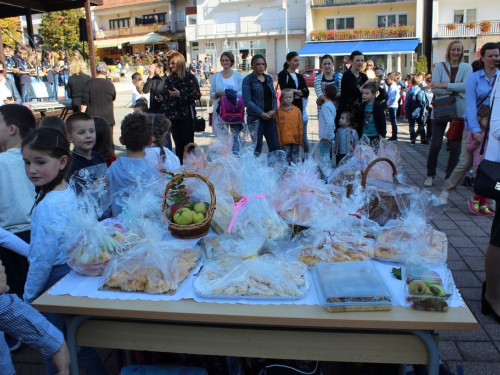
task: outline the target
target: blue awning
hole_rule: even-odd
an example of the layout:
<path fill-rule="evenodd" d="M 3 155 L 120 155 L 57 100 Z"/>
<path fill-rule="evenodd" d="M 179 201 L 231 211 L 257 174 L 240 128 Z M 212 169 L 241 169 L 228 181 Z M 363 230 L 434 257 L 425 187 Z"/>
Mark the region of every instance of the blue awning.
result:
<path fill-rule="evenodd" d="M 299 55 L 304 56 L 322 56 L 325 54 L 329 54 L 335 56 L 339 56 L 350 55 L 353 51 L 358 50 L 367 55 L 384 55 L 397 53 L 406 54 L 414 52 L 420 40 L 416 38 L 414 39 L 377 40 L 362 41 L 364 40 L 348 41 L 316 42 L 307 43 L 302 49 L 298 51 Z"/>

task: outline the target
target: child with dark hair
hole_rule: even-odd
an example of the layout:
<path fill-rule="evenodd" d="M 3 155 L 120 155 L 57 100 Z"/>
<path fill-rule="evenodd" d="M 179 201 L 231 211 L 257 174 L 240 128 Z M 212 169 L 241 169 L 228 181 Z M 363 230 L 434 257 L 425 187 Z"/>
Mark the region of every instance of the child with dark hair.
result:
<path fill-rule="evenodd" d="M 160 157 L 162 161 L 162 167 L 167 171 L 172 171 L 180 168 L 180 162 L 178 157 L 171 151 L 165 147 L 165 137 L 170 130 L 172 122 L 163 115 L 159 114 L 148 114 L 147 116 L 151 119 L 153 135 L 153 145 L 145 149 L 146 158 Z"/>
<path fill-rule="evenodd" d="M 155 177 L 155 173 L 147 164 L 145 160 L 145 150 L 152 142 L 152 137 L 153 133 L 151 120 L 146 115 L 142 114 L 133 113 L 126 116 L 122 121 L 120 143 L 126 147 L 126 155 L 119 158 L 112 164 L 108 170 L 107 175 L 109 180 L 111 193 L 113 194 L 112 209 L 112 215 L 116 218 L 122 211 L 122 205 L 118 202 L 116 194 L 138 183 L 148 181 Z"/>
<path fill-rule="evenodd" d="M 319 136 L 320 140 L 319 145 L 320 154 L 322 159 L 327 155 L 331 156 L 332 146 L 335 136 L 335 127 L 336 109 L 333 103 L 337 93 L 336 85 L 328 85 L 324 87 L 323 96 L 324 102 L 319 111 L 318 119 L 319 123 Z"/>
<path fill-rule="evenodd" d="M 339 128 L 337 131 L 337 135 L 335 140 L 333 153 L 336 155 L 336 165 L 338 166 L 342 159 L 347 155 L 351 156 L 354 154 L 354 150 L 357 145 L 359 140 L 357 130 L 356 132 L 357 125 L 355 121 L 355 115 L 350 112 L 346 111 L 341 114 L 339 121 Z"/>
<path fill-rule="evenodd" d="M 379 141 L 379 137 L 386 138 L 386 119 L 383 105 L 380 101 L 376 100 L 376 94 L 378 90 L 376 83 L 367 83 L 362 90 L 362 95 L 363 103 L 361 109 L 363 123 L 361 124 L 362 128 L 362 134 L 367 136 L 370 140 L 370 146 L 378 149 Z"/>
<path fill-rule="evenodd" d="M 77 209 L 77 200 L 75 192 L 65 181 L 65 177 L 69 170 L 71 162 L 70 145 L 65 135 L 55 128 L 38 128 L 29 134 L 23 141 L 21 145 L 26 174 L 31 181 L 40 191 L 33 208 L 31 218 L 32 222 L 31 241 L 29 251 L 29 269 L 24 294 L 24 300 L 31 303 L 71 271 L 66 262 L 65 232 L 64 226 L 72 212 Z M 82 347 L 79 351 L 78 358 L 86 368 L 87 373 L 98 374 L 103 374 L 107 373 L 101 360 L 95 349 Z M 66 314 L 46 313 L 46 318 L 64 334 L 66 329 Z M 45 356 L 46 374 L 56 374 L 57 370 L 52 362 L 52 356 Z"/>
<path fill-rule="evenodd" d="M 137 100 L 133 107 L 134 113 L 142 114 L 146 114 L 148 111 L 148 105 L 146 101 L 144 100 Z"/>
<path fill-rule="evenodd" d="M 78 170 L 100 164 L 105 163 L 104 156 L 99 152 L 92 150 L 96 142 L 96 136 L 94 120 L 91 116 L 83 112 L 73 113 L 66 121 L 66 127 L 68 140 L 73 143 L 74 149 L 73 147 L 72 156 L 73 162 L 71 166 L 70 171 L 67 177 L 68 179 Z"/>
<path fill-rule="evenodd" d="M 46 116 L 45 118 L 44 116 L 40 123 L 40 127 L 47 127 L 54 128 L 59 130 L 64 134 L 66 134 L 66 126 L 63 120 L 58 116 Z"/>
<path fill-rule="evenodd" d="M 102 117 L 94 116 L 93 118 L 95 126 L 96 134 L 96 142 L 92 150 L 102 154 L 108 167 L 116 160 L 116 158 L 111 130 L 109 123 Z"/>

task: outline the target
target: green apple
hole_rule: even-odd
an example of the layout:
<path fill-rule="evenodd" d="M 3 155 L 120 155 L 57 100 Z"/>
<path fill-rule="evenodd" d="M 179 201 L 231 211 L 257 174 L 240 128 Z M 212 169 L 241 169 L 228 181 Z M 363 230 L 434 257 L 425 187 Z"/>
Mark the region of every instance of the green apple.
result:
<path fill-rule="evenodd" d="M 204 220 L 205 219 L 205 215 L 201 213 L 196 213 L 194 214 L 193 223 L 198 223 Z"/>
<path fill-rule="evenodd" d="M 174 222 L 180 225 L 188 225 L 193 223 L 194 215 L 192 211 L 187 208 L 180 208 L 174 215 Z"/>
<path fill-rule="evenodd" d="M 419 280 L 412 280 L 408 286 L 408 290 L 410 294 L 417 295 L 422 295 L 426 292 L 427 288 L 427 286 L 423 281 Z"/>
<path fill-rule="evenodd" d="M 194 213 L 195 211 L 198 214 L 202 213 L 201 214 L 205 215 L 207 211 L 207 207 L 205 203 L 200 201 L 201 202 L 197 202 L 194 206 Z"/>

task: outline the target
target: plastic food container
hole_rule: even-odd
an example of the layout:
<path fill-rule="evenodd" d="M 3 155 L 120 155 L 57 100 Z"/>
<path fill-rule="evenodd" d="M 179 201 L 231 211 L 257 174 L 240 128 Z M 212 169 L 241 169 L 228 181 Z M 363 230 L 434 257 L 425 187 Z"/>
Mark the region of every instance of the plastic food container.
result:
<path fill-rule="evenodd" d="M 389 290 L 385 284 L 378 271 L 374 266 L 371 261 L 360 261 L 358 262 L 328 263 L 322 263 L 318 264 L 312 268 L 312 275 L 320 303 L 327 311 L 332 312 L 380 311 L 392 310 L 393 298 Z"/>
<path fill-rule="evenodd" d="M 447 312 L 449 309 L 449 303 L 452 297 L 454 290 L 451 273 L 445 265 L 437 265 L 423 266 L 420 261 L 417 266 L 408 262 L 405 272 L 406 281 L 405 286 L 406 305 L 412 309 L 427 311 Z"/>

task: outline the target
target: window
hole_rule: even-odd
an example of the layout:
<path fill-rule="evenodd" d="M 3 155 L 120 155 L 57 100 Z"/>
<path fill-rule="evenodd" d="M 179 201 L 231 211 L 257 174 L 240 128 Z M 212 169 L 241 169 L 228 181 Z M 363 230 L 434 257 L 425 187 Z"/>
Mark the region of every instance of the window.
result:
<path fill-rule="evenodd" d="M 337 17 L 333 18 L 328 18 L 326 19 L 327 27 L 328 30 L 332 30 L 335 29 L 340 30 L 354 28 L 354 17 Z"/>
<path fill-rule="evenodd" d="M 406 13 L 404 14 L 399 14 L 393 13 L 395 14 L 391 14 L 377 15 L 377 26 L 380 27 L 389 27 L 394 24 L 397 25 L 407 25 L 408 21 L 408 17 Z"/>
<path fill-rule="evenodd" d="M 455 10 L 454 13 L 454 22 L 457 23 L 464 23 L 464 10 Z"/>
<path fill-rule="evenodd" d="M 188 16 L 187 17 L 187 24 L 190 25 L 196 25 L 197 18 L 196 15 L 190 15 Z"/>
<path fill-rule="evenodd" d="M 122 19 L 117 19 L 111 20 L 109 21 L 110 29 L 115 29 L 126 28 L 130 27 L 130 18 L 124 18 Z"/>
<path fill-rule="evenodd" d="M 136 18 L 135 21 L 136 26 L 139 25 L 146 25 L 161 24 L 165 24 L 166 18 L 166 13 L 160 13 L 158 14 L 151 14 L 145 15 L 144 14 L 142 18 Z"/>
<path fill-rule="evenodd" d="M 180 22 L 186 22 L 186 12 L 184 11 L 177 11 L 177 21 Z"/>
<path fill-rule="evenodd" d="M 454 10 L 454 23 L 468 23 L 472 21 L 476 21 L 476 9 L 469 9 L 463 10 L 465 9 L 461 9 L 457 10 Z"/>

